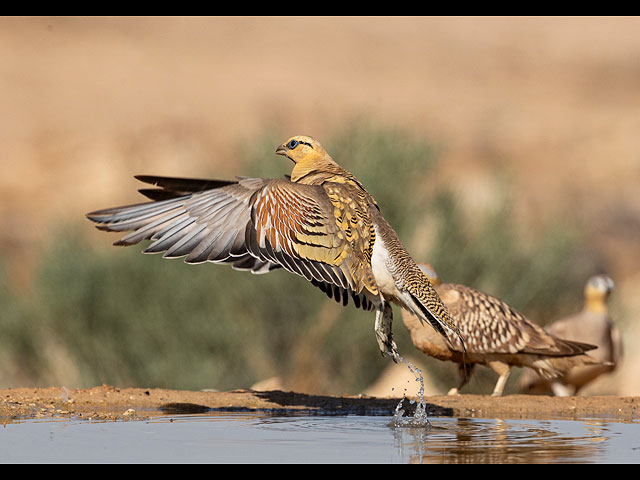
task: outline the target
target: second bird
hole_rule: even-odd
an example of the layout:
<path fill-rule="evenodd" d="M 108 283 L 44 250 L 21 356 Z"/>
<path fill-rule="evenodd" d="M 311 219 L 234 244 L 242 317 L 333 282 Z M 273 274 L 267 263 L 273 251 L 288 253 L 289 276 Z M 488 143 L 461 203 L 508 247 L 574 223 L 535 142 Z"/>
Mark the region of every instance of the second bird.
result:
<path fill-rule="evenodd" d="M 461 380 L 459 385 L 449 391 L 449 395 L 457 394 L 468 381 L 476 364 L 487 365 L 499 375 L 492 396 L 498 396 L 502 394 L 512 366 L 529 367 L 545 379 L 556 378 L 573 366 L 600 363 L 584 353 L 597 347 L 591 345 L 573 341 L 564 340 L 552 335 L 501 300 L 468 286 L 452 283 L 442 283 L 434 269 L 427 263 L 419 266 L 430 279 L 443 302 L 448 308 L 452 318 L 460 332 L 464 345 L 455 338 L 444 340 L 419 327 L 419 321 L 410 314 L 403 313 L 403 321 L 409 330 L 415 347 L 424 353 L 440 360 L 458 363 Z"/>
<path fill-rule="evenodd" d="M 230 264 L 234 268 L 261 274 L 280 268 L 304 277 L 327 294 L 346 305 L 350 297 L 358 308 L 376 310 L 375 333 L 381 351 L 397 361 L 400 357 L 392 337 L 392 303 L 399 305 L 430 325 L 441 335 L 460 343 L 456 326 L 427 277 L 410 257 L 394 230 L 383 217 L 375 200 L 353 175 L 338 165 L 316 140 L 307 136 L 294 136 L 278 147 L 276 153 L 292 160 L 294 167 L 290 176 L 278 179 L 240 178 L 235 181 L 188 179 L 137 175 L 138 180 L 158 187 L 139 191 L 153 201 L 96 211 L 86 216 L 105 231 L 131 232 L 114 245 L 133 245 L 145 240 L 153 241 L 143 253 L 163 253 L 166 258 L 185 257 L 187 263 L 209 262 Z"/>

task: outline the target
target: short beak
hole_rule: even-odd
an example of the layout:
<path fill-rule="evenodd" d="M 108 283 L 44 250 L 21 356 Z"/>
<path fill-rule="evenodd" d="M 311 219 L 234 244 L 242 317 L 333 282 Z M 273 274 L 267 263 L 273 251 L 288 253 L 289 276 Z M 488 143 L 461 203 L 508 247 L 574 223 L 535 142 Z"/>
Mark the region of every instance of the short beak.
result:
<path fill-rule="evenodd" d="M 286 155 L 286 148 L 284 144 L 278 146 L 275 152 L 277 154 L 282 155 Z"/>

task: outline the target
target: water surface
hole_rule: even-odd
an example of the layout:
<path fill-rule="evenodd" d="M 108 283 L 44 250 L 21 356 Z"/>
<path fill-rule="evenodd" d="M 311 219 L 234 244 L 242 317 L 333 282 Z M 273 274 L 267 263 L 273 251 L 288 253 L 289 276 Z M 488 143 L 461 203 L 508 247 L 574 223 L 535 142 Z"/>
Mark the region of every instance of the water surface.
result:
<path fill-rule="evenodd" d="M 517 462 L 538 463 L 568 462 L 635 463 L 640 462 L 640 423 L 624 423 L 600 420 L 514 420 L 431 417 L 431 428 L 394 427 L 391 416 L 308 416 L 304 415 L 278 416 L 248 413 L 216 413 L 211 414 L 163 416 L 144 421 L 95 422 L 71 419 L 26 420 L 0 427 L 0 462 L 61 463 L 98 462 L 102 463 L 195 462 L 222 463 L 509 463 Z"/>

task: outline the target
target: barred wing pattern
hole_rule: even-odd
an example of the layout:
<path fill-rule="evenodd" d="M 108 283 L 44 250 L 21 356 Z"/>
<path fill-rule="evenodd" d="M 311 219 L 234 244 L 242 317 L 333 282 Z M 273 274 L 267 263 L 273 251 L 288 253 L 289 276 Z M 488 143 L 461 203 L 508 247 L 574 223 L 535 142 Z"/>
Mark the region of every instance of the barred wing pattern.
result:
<path fill-rule="evenodd" d="M 539 326 L 529 321 L 520 313 L 501 300 L 470 287 L 458 284 L 447 283 L 436 286 L 438 294 L 451 313 L 451 316 L 457 323 L 465 342 L 464 346 L 469 353 L 519 353 L 540 354 L 548 356 L 561 356 L 578 355 L 596 347 L 576 342 L 562 340 L 547 333 Z M 462 351 L 463 347 L 458 338 L 449 338 L 455 350 Z"/>
<path fill-rule="evenodd" d="M 350 296 L 357 307 L 372 310 L 379 300 L 356 275 L 360 268 L 371 269 L 369 265 L 361 266 L 341 226 L 336 220 L 336 210 L 322 186 L 297 184 L 285 179 L 240 178 L 237 182 L 146 176 L 138 176 L 138 180 L 156 185 L 161 188 L 139 190 L 146 196 L 156 201 L 92 212 L 86 216 L 98 224 L 99 230 L 132 232 L 113 244 L 118 245 L 133 245 L 145 240 L 153 241 L 143 253 L 162 253 L 165 258 L 185 257 L 187 263 L 213 262 L 231 264 L 232 268 L 264 274 L 278 267 L 304 277 L 331 297 L 346 304 Z"/>

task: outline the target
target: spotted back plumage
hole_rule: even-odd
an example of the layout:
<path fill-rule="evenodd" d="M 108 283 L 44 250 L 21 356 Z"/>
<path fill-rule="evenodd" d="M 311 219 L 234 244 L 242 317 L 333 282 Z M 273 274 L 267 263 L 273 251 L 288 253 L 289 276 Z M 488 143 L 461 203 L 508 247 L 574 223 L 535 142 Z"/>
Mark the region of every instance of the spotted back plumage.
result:
<path fill-rule="evenodd" d="M 540 354 L 550 356 L 560 356 L 577 355 L 593 349 L 593 346 L 563 340 L 547 333 L 539 326 L 530 321 L 522 314 L 500 299 L 464 285 L 449 283 L 436 285 L 436 290 L 454 318 L 466 343 L 465 347 L 468 353 L 519 353 Z M 462 346 L 456 343 L 457 339 L 452 342 L 455 350 L 462 350 Z"/>

